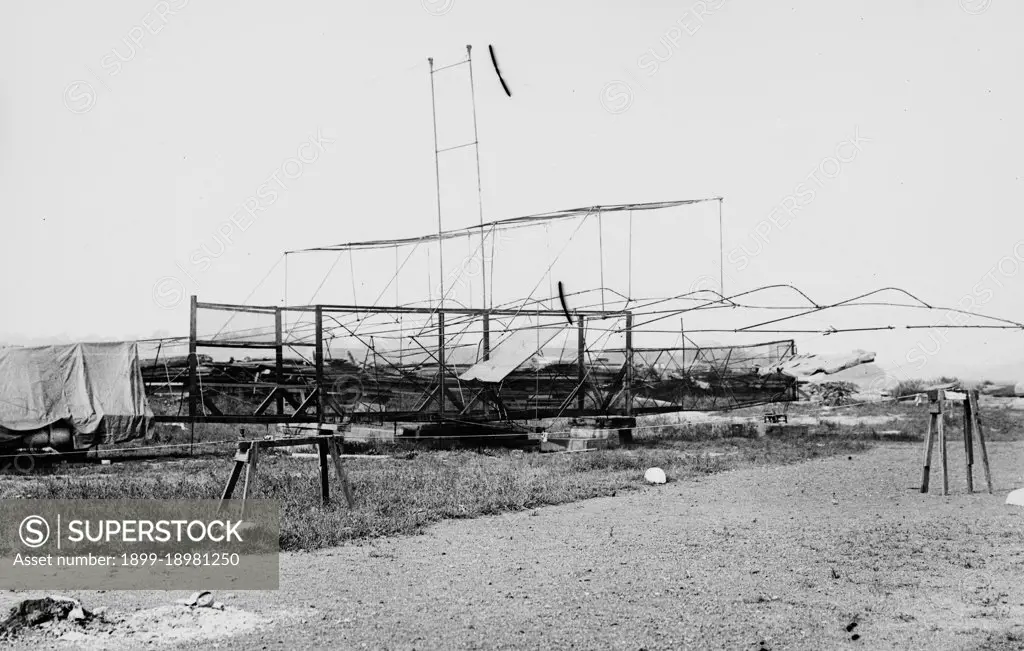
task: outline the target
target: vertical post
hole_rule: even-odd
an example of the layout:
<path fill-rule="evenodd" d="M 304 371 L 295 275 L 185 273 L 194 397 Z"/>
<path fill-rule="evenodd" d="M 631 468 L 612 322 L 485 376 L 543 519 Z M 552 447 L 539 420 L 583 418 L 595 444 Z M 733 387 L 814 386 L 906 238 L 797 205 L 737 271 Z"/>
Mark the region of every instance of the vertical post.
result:
<path fill-rule="evenodd" d="M 929 406 L 928 422 L 927 431 L 925 439 L 925 448 L 923 470 L 920 492 L 924 494 L 928 492 L 930 476 L 930 466 L 935 436 L 935 428 L 936 416 L 932 409 L 937 409 L 933 401 Z"/>
<path fill-rule="evenodd" d="M 439 158 L 437 127 L 433 58 L 428 58 L 430 77 L 431 98 L 435 157 L 435 173 L 437 208 L 439 256 L 439 274 L 441 293 L 439 306 L 443 308 L 444 304 L 444 275 L 442 229 L 442 217 L 440 183 Z M 443 395 L 442 397 L 442 412 L 443 410 Z"/>
<path fill-rule="evenodd" d="M 720 292 L 723 299 L 725 297 L 724 284 L 724 267 L 723 244 L 723 227 L 722 206 L 724 199 L 719 196 L 718 203 L 718 217 L 719 225 L 720 247 Z"/>
<path fill-rule="evenodd" d="M 972 412 L 969 397 L 968 395 L 963 403 L 963 437 L 965 449 L 965 460 L 967 487 L 968 493 L 973 493 L 973 475 L 972 471 L 973 457 Z"/>
<path fill-rule="evenodd" d="M 633 233 L 632 229 L 633 219 L 633 213 L 630 209 L 628 219 L 628 250 L 627 273 L 627 306 L 632 296 L 632 249 Z"/>
<path fill-rule="evenodd" d="M 246 464 L 246 461 L 241 460 L 246 452 L 243 453 L 242 443 L 240 441 L 234 460 L 234 466 L 230 475 L 224 491 L 222 494 L 220 508 L 223 508 L 223 502 L 231 498 L 235 487 L 240 476 L 243 468 Z"/>
<path fill-rule="evenodd" d="M 982 453 L 982 461 L 986 479 L 987 489 L 990 494 L 993 493 L 991 475 L 986 443 L 980 415 L 980 410 L 978 404 L 978 391 L 974 390 L 969 393 L 969 398 L 972 402 L 972 411 L 974 430 L 977 433 L 979 445 Z"/>
<path fill-rule="evenodd" d="M 489 360 L 490 356 L 490 338 L 489 315 L 485 305 L 483 316 L 483 333 L 482 344 L 483 348 L 482 355 L 482 360 Z M 489 417 L 489 406 L 487 401 L 485 398 L 482 402 L 483 408 L 484 417 Z"/>
<path fill-rule="evenodd" d="M 438 394 L 439 406 L 439 420 L 443 420 L 445 411 L 445 401 L 446 397 L 445 392 L 446 385 L 445 360 L 445 313 L 439 310 L 437 313 L 438 317 L 438 350 L 439 372 L 439 390 Z"/>
<path fill-rule="evenodd" d="M 488 312 L 484 312 L 483 317 L 483 360 L 489 360 L 490 350 L 490 339 L 489 316 Z"/>
<path fill-rule="evenodd" d="M 318 424 L 323 422 L 324 414 L 324 397 L 323 393 L 324 375 L 323 321 L 322 308 L 321 304 L 315 307 L 315 353 L 314 357 L 315 369 L 315 387 Z"/>
<path fill-rule="evenodd" d="M 625 326 L 626 330 L 625 335 L 625 373 L 623 377 L 624 385 L 624 397 L 626 401 L 625 412 L 625 416 L 632 416 L 632 392 L 631 392 L 633 377 L 633 350 L 632 327 L 633 325 L 632 312 L 627 312 L 625 318 Z"/>
<path fill-rule="evenodd" d="M 196 295 L 190 295 L 190 331 L 188 355 L 189 387 L 189 396 L 188 409 L 190 425 L 190 454 L 193 454 L 194 431 L 197 408 L 197 378 L 198 370 L 197 347 L 197 317 L 198 305 Z"/>
<path fill-rule="evenodd" d="M 577 321 L 578 335 L 577 339 L 578 353 L 578 372 L 577 395 L 577 407 L 581 411 L 585 408 L 585 401 L 584 384 L 586 375 L 585 372 L 585 344 L 584 317 L 577 313 L 576 317 Z"/>
<path fill-rule="evenodd" d="M 683 372 L 684 378 L 686 376 L 688 368 L 686 364 L 686 343 L 684 319 L 681 316 L 680 321 L 681 345 L 681 355 L 680 366 Z M 685 406 L 685 400 L 686 392 L 682 393 L 683 406 Z"/>
<path fill-rule="evenodd" d="M 240 517 L 244 518 L 245 514 L 246 500 L 248 499 L 250 484 L 255 494 L 258 454 L 258 444 L 255 440 L 250 443 L 248 451 L 248 462 L 246 465 L 246 472 L 244 480 L 242 496 L 242 501 Z"/>
<path fill-rule="evenodd" d="M 317 444 L 318 449 L 322 505 L 327 505 L 330 501 L 330 493 L 328 463 L 328 443 L 323 431 L 318 430 L 318 434 L 323 438 Z"/>
<path fill-rule="evenodd" d="M 404 322 L 403 317 L 400 313 L 397 317 L 399 321 L 399 347 L 398 351 L 399 361 L 399 366 L 402 366 L 404 362 Z M 395 285 L 395 306 L 401 305 L 399 298 L 399 276 L 400 268 L 399 263 L 398 246 L 396 243 L 395 248 L 395 273 L 394 277 Z"/>
<path fill-rule="evenodd" d="M 601 290 L 601 300 L 602 310 L 605 310 L 605 288 L 603 268 L 603 228 L 602 215 L 601 211 L 598 211 L 599 245 L 599 267 Z"/>
<path fill-rule="evenodd" d="M 353 508 L 355 503 L 350 482 L 343 466 L 338 449 L 338 445 L 336 436 L 330 436 L 328 440 L 328 447 L 338 478 L 341 482 L 344 495 L 349 508 Z"/>
<path fill-rule="evenodd" d="M 276 411 L 278 415 L 284 415 L 284 397 L 282 391 L 281 385 L 283 381 L 283 339 L 282 312 L 280 306 L 275 309 L 275 350 L 276 354 L 275 367 L 276 385 L 274 389 L 276 398 Z"/>
<path fill-rule="evenodd" d="M 942 389 L 937 391 L 938 416 L 937 414 L 937 428 L 940 450 L 943 484 L 943 495 L 948 495 L 948 463 L 946 438 L 944 422 L 943 404 L 945 396 Z"/>
<path fill-rule="evenodd" d="M 471 52 L 473 47 L 467 43 L 467 58 L 469 69 L 469 74 L 473 120 L 474 148 L 476 156 L 476 169 L 478 185 L 479 222 L 481 227 L 481 239 L 480 246 L 481 256 L 482 286 L 483 308 L 487 309 L 487 294 L 486 255 L 484 255 L 485 235 L 483 228 L 484 222 L 482 200 L 482 185 L 480 168 L 479 142 L 475 96 L 475 90 Z"/>

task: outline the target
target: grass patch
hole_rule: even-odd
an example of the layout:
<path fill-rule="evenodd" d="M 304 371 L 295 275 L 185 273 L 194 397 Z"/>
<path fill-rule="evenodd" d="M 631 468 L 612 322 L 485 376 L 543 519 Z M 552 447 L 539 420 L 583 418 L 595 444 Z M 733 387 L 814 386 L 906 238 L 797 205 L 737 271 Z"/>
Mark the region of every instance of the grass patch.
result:
<path fill-rule="evenodd" d="M 325 548 L 364 538 L 415 533 L 431 523 L 450 518 L 469 518 L 611 495 L 644 485 L 642 476 L 647 467 L 661 466 L 673 482 L 752 465 L 793 463 L 824 456 L 862 451 L 871 445 L 865 441 L 839 437 L 812 437 L 801 440 L 723 438 L 704 443 L 660 437 L 643 437 L 628 447 L 577 454 L 542 454 L 508 450 L 424 452 L 385 459 L 353 459 L 345 462 L 358 501 L 353 511 L 342 505 L 320 506 L 316 460 L 269 454 L 261 455 L 259 479 L 254 496 L 281 500 L 281 546 L 288 550 Z M 138 462 L 73 468 L 61 475 L 26 478 L 0 483 L 0 498 L 81 499 L 210 499 L 219 496 L 230 470 L 231 460 L 206 458 L 147 463 Z"/>

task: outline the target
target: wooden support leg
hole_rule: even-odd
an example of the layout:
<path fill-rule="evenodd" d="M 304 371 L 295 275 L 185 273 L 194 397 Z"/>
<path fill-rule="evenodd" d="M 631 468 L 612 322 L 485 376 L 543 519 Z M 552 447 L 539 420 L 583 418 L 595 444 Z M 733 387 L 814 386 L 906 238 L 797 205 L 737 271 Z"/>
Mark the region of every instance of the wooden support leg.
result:
<path fill-rule="evenodd" d="M 221 499 L 220 509 L 225 501 L 231 498 L 234 489 L 241 474 L 243 467 L 248 461 L 248 454 L 242 450 L 240 445 L 234 459 L 235 463 Z"/>
<path fill-rule="evenodd" d="M 920 493 L 928 493 L 930 474 L 930 466 L 935 436 L 935 430 L 936 416 L 933 414 L 929 414 L 929 418 L 927 431 L 925 439 L 925 452 L 922 479 Z"/>
<path fill-rule="evenodd" d="M 318 449 L 320 474 L 321 492 L 321 499 L 322 505 L 327 505 L 330 500 L 330 495 L 329 478 L 327 456 L 328 458 L 327 440 L 317 442 Z"/>
<path fill-rule="evenodd" d="M 254 493 L 256 481 L 258 453 L 259 448 L 257 442 L 251 443 L 248 451 L 249 455 L 243 488 L 242 498 L 241 513 L 240 517 L 244 518 L 246 502 L 251 484 Z"/>
<path fill-rule="evenodd" d="M 943 495 L 949 495 L 948 468 L 948 462 L 947 445 L 944 422 L 944 415 L 942 412 L 942 398 L 940 391 L 939 406 L 939 413 L 937 417 L 937 428 L 940 451 L 942 471 L 943 489 Z"/>
<path fill-rule="evenodd" d="M 965 459 L 967 488 L 968 494 L 973 493 L 973 477 L 972 470 L 973 458 L 972 449 L 973 445 L 972 422 L 972 412 L 969 399 L 963 402 L 963 435 L 965 450 Z"/>
<path fill-rule="evenodd" d="M 343 467 L 341 458 L 337 448 L 337 441 L 335 437 L 331 437 L 328 444 L 331 457 L 339 480 L 340 480 L 347 503 L 350 509 L 354 507 L 354 498 L 351 486 L 346 473 Z"/>
<path fill-rule="evenodd" d="M 993 492 L 990 468 L 987 452 L 987 448 L 980 416 L 980 411 L 978 408 L 978 391 L 973 391 L 968 395 L 972 405 L 972 411 L 974 431 L 977 433 L 979 445 L 982 453 L 982 461 L 985 474 L 988 491 L 990 494 Z"/>

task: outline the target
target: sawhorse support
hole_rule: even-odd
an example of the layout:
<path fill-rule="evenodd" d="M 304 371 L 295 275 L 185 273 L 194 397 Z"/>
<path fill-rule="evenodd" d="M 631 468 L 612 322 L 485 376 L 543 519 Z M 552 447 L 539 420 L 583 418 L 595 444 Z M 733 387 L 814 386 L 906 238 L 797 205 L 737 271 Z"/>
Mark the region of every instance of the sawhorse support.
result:
<path fill-rule="evenodd" d="M 924 493 L 928 492 L 933 446 L 937 436 L 940 450 L 943 484 L 943 495 L 948 495 L 949 491 L 946 436 L 943 412 L 944 401 L 958 402 L 963 405 L 963 440 L 965 448 L 965 457 L 966 477 L 968 493 L 974 493 L 973 478 L 973 435 L 977 433 L 988 490 L 992 494 L 992 483 L 986 443 L 978 406 L 978 390 L 972 390 L 964 392 L 952 391 L 945 389 L 928 390 L 929 406 L 929 422 L 926 436 L 922 480 L 920 491 Z"/>
<path fill-rule="evenodd" d="M 245 472 L 242 495 L 242 515 L 244 516 L 245 502 L 250 493 L 250 489 L 255 490 L 257 474 L 257 465 L 260 449 L 308 445 L 314 445 L 318 449 L 322 505 L 327 505 L 330 501 L 329 472 L 327 458 L 331 458 L 338 478 L 341 482 L 348 506 L 353 509 L 355 502 L 353 492 L 342 462 L 338 447 L 343 441 L 343 435 L 327 430 L 320 430 L 320 435 L 274 439 L 239 441 L 234 460 L 234 466 L 221 498 L 221 505 L 231 497 L 244 468 Z"/>

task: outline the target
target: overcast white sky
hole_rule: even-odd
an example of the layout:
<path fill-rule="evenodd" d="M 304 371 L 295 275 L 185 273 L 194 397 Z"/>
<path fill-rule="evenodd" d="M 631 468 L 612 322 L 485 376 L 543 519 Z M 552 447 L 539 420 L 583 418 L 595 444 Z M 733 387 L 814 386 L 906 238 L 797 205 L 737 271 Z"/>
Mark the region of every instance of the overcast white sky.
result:
<path fill-rule="evenodd" d="M 981 312 L 1024 320 L 1024 243 L 1020 225 L 1024 172 L 1020 157 L 1024 98 L 1020 90 L 1024 6 L 1010 0 L 878 0 L 855 3 L 817 1 L 550 2 L 227 2 L 123 0 L 100 3 L 10 2 L 0 32 L 0 187 L 4 238 L 0 266 L 0 339 L 134 337 L 187 330 L 187 293 L 208 301 L 241 302 L 286 249 L 365 239 L 426 234 L 436 229 L 428 55 L 442 65 L 463 59 L 465 44 L 474 45 L 486 219 L 580 206 L 724 195 L 726 271 L 730 290 L 789 281 L 826 303 L 882 286 L 904 286 L 933 304 L 954 305 L 970 296 Z M 1024 333 L 946 333 L 926 375 L 972 358 L 995 363 L 1016 359 Z M 848 337 L 833 346 L 874 350 L 901 362 L 925 334 Z M 261 192 L 265 202 L 255 220 L 243 216 L 224 248 L 216 235 L 246 200 Z M 493 44 L 513 97 L 506 97 L 489 63 L 486 46 Z M 769 220 L 788 196 L 800 212 Z M 193 258 L 203 245 L 216 254 L 202 270 Z M 295 156 L 309 162 L 279 172 Z M 472 222 L 450 215 L 446 227 Z"/>

